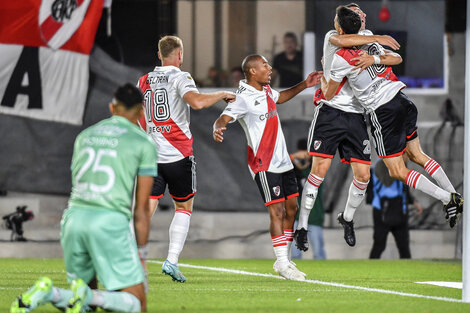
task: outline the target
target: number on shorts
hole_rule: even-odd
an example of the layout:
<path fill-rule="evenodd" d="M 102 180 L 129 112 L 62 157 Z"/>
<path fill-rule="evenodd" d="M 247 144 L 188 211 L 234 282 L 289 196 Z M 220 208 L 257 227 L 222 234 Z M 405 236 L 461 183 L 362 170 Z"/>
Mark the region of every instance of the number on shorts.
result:
<path fill-rule="evenodd" d="M 371 153 L 371 149 L 370 142 L 369 140 L 364 140 L 363 143 L 364 147 L 365 145 L 363 152 L 365 154 L 369 154 Z"/>

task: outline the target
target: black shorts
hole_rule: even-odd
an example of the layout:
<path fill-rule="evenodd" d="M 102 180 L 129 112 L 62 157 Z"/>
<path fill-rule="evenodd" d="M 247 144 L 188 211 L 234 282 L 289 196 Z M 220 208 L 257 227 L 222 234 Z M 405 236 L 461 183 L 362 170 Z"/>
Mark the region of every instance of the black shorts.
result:
<path fill-rule="evenodd" d="M 158 176 L 154 178 L 154 183 L 152 189 L 150 199 L 159 199 L 163 197 L 167 184 L 171 197 L 178 202 L 184 202 L 194 197 L 196 190 L 196 163 L 193 156 L 190 156 L 178 161 L 170 163 L 158 163 Z"/>
<path fill-rule="evenodd" d="M 268 206 L 274 203 L 281 202 L 291 198 L 299 196 L 296 177 L 293 169 L 288 171 L 283 173 L 276 173 L 264 171 L 258 172 L 255 176 L 255 181 L 258 187 L 266 206 Z"/>
<path fill-rule="evenodd" d="M 379 158 L 395 157 L 401 155 L 406 149 L 406 143 L 418 137 L 417 130 L 417 109 L 413 102 L 408 99 L 408 97 L 399 91 L 393 99 L 370 113 L 371 130 L 375 143 L 375 147 Z"/>
<path fill-rule="evenodd" d="M 329 106 L 321 102 L 319 105 L 315 107 L 314 116 L 310 128 L 308 138 L 308 147 L 310 155 L 329 158 L 333 158 L 338 149 L 341 159 L 343 163 L 357 162 L 367 164 L 371 163 L 370 153 L 371 151 L 366 122 L 363 114 L 346 112 L 340 110 Z"/>

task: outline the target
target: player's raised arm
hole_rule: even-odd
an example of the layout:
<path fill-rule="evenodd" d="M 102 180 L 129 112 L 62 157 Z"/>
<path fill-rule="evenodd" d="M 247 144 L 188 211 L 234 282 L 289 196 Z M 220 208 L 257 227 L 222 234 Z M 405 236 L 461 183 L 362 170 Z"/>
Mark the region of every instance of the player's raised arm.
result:
<path fill-rule="evenodd" d="M 235 95 L 233 92 L 225 91 L 221 91 L 210 93 L 200 93 L 193 91 L 188 91 L 183 97 L 184 101 L 190 105 L 192 109 L 198 110 L 210 107 L 219 101 L 223 100 L 228 103 L 235 101 Z"/>
<path fill-rule="evenodd" d="M 388 46 L 396 51 L 400 48 L 400 44 L 392 37 L 388 35 L 371 35 L 349 34 L 337 35 L 332 35 L 329 39 L 330 43 L 336 46 L 344 48 L 363 45 L 373 43 L 378 43 L 382 45 Z"/>
<path fill-rule="evenodd" d="M 317 72 L 311 72 L 305 80 L 290 88 L 282 91 L 280 93 L 278 101 L 277 99 L 277 104 L 280 104 L 288 101 L 302 91 L 307 88 L 313 87 L 314 86 L 320 84 L 320 79 L 324 73 L 321 71 Z"/>
<path fill-rule="evenodd" d="M 222 142 L 223 140 L 223 133 L 226 129 L 226 126 L 233 118 L 227 115 L 222 114 L 217 120 L 216 120 L 213 126 L 213 139 L 217 142 Z"/>

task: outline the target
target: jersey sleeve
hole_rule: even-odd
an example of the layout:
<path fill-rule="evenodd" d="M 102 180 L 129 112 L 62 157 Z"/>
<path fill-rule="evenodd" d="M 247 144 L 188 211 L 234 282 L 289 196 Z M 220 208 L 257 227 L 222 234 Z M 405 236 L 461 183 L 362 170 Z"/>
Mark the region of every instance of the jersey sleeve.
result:
<path fill-rule="evenodd" d="M 230 121 L 231 123 L 236 121 L 237 119 L 242 118 L 246 115 L 247 111 L 247 108 L 246 103 L 242 97 L 238 95 L 237 95 L 235 101 L 228 104 L 225 109 L 222 113 L 221 115 L 226 115 L 232 117 L 233 119 L 234 120 Z"/>
<path fill-rule="evenodd" d="M 341 82 L 343 79 L 345 77 L 355 68 L 351 65 L 345 60 L 340 56 L 336 54 L 333 59 L 330 72 L 330 79 L 331 79 L 337 82 Z"/>
<path fill-rule="evenodd" d="M 154 144 L 149 137 L 146 141 L 142 146 L 142 154 L 139 166 L 137 176 L 150 176 L 157 177 L 157 153 L 155 144 Z"/>
<path fill-rule="evenodd" d="M 271 89 L 271 91 L 273 98 L 273 99 L 276 104 L 279 98 L 280 94 L 278 91 L 277 91 L 273 89 Z"/>
<path fill-rule="evenodd" d="M 184 97 L 185 94 L 190 91 L 198 92 L 198 90 L 195 84 L 194 80 L 190 74 L 186 72 L 182 72 L 178 77 L 176 83 L 176 87 L 177 91 L 180 96 L 180 97 Z"/>

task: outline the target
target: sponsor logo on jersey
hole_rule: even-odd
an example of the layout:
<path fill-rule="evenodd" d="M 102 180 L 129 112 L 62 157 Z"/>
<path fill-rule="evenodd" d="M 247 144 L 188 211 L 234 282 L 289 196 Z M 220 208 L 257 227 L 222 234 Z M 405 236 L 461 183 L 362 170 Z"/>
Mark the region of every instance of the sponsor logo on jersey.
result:
<path fill-rule="evenodd" d="M 171 125 L 163 125 L 161 126 L 151 126 L 147 128 L 147 132 L 150 134 L 151 133 L 157 132 L 158 133 L 170 133 L 171 131 Z"/>
<path fill-rule="evenodd" d="M 259 117 L 260 120 L 263 121 L 276 116 L 278 115 L 276 109 L 272 110 L 264 114 L 261 114 Z"/>
<path fill-rule="evenodd" d="M 315 140 L 314 143 L 314 149 L 317 150 L 320 148 L 322 141 L 318 140 Z"/>
<path fill-rule="evenodd" d="M 275 186 L 274 188 L 273 186 L 273 191 L 276 196 L 279 196 L 280 194 L 280 186 Z"/>

